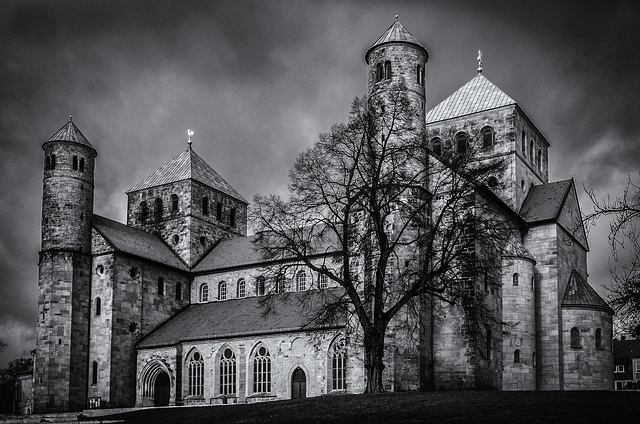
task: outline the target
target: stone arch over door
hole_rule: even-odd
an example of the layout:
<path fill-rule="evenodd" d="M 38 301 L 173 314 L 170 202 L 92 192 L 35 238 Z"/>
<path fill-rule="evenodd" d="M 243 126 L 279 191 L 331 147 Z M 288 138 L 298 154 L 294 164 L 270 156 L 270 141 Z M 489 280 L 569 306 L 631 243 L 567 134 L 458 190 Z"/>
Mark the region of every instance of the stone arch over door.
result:
<path fill-rule="evenodd" d="M 171 390 L 170 379 L 167 373 L 162 371 L 155 377 L 154 388 L 154 406 L 169 406 L 170 400 Z"/>
<path fill-rule="evenodd" d="M 153 359 L 145 365 L 140 374 L 138 382 L 138 395 L 137 406 L 167 406 L 172 404 L 172 390 L 174 386 L 174 377 L 173 373 L 167 364 L 163 361 L 159 359 Z"/>
<path fill-rule="evenodd" d="M 293 370 L 290 381 L 291 383 L 291 399 L 306 398 L 307 394 L 307 373 L 299 366 Z"/>

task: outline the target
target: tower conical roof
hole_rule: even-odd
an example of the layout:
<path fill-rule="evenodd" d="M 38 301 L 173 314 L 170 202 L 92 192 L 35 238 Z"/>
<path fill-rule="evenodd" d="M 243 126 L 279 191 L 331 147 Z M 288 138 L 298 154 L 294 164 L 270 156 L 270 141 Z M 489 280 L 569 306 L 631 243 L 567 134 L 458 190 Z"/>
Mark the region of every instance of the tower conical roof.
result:
<path fill-rule="evenodd" d="M 89 142 L 76 125 L 75 125 L 70 117 L 69 121 L 59 130 L 53 135 L 43 143 L 43 145 L 50 142 L 59 141 L 74 142 L 88 147 L 95 151 L 95 149 Z"/>
<path fill-rule="evenodd" d="M 127 191 L 128 193 L 162 185 L 190 179 L 195 180 L 245 203 L 249 203 L 207 163 L 190 148 L 189 148 Z"/>
<path fill-rule="evenodd" d="M 369 55 L 372 50 L 378 46 L 388 43 L 396 43 L 401 42 L 415 45 L 417 47 L 423 50 L 428 59 L 428 53 L 425 47 L 421 44 L 418 41 L 405 27 L 396 20 L 373 44 L 367 51 L 365 55 L 365 61 L 369 64 Z"/>
<path fill-rule="evenodd" d="M 489 110 L 508 105 L 516 104 L 516 102 L 481 74 L 479 73 L 467 83 L 428 112 L 426 116 L 426 122 L 431 123 L 475 113 Z"/>
<path fill-rule="evenodd" d="M 615 312 L 610 307 L 575 269 L 573 269 L 570 275 L 568 284 L 561 305 L 563 307 L 567 307 L 595 309 L 603 310 L 612 314 Z"/>

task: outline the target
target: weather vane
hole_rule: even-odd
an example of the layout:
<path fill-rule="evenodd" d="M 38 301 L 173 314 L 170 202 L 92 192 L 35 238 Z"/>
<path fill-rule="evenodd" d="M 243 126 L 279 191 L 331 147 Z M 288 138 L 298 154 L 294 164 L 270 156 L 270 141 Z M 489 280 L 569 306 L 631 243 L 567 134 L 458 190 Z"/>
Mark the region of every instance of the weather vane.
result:
<path fill-rule="evenodd" d="M 191 139 L 195 132 L 189 129 L 187 131 L 188 136 L 188 140 L 187 142 L 190 147 L 192 143 L 192 139 Z"/>
<path fill-rule="evenodd" d="M 478 73 L 482 73 L 483 68 L 482 67 L 483 62 L 482 59 L 482 54 L 481 50 L 478 50 L 478 54 L 477 58 L 478 64 L 478 70 L 477 68 Z"/>

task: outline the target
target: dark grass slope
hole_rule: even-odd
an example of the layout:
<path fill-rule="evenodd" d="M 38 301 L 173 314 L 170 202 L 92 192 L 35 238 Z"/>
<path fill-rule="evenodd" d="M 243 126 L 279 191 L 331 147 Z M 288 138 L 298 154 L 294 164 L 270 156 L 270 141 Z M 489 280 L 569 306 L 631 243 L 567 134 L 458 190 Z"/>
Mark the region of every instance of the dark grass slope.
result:
<path fill-rule="evenodd" d="M 201 407 L 184 407 L 147 409 L 99 419 L 124 419 L 124 423 L 174 423 L 185 424 L 208 423 L 349 423 L 507 423 L 511 424 L 534 423 L 640 423 L 640 392 L 456 392 L 394 393 L 374 395 L 360 395 L 328 396 L 298 400 L 279 401 L 255 404 Z"/>

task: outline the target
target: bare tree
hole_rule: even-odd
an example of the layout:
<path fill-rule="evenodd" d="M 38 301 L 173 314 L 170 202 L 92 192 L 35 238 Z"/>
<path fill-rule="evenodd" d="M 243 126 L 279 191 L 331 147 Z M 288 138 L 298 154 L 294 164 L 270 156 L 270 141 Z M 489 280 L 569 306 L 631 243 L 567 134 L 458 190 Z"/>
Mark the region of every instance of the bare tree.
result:
<path fill-rule="evenodd" d="M 7 346 L 7 343 L 5 342 L 1 339 L 0 340 L 0 352 L 3 352 Z"/>
<path fill-rule="evenodd" d="M 330 133 L 321 134 L 317 143 L 298 157 L 290 173 L 289 200 L 284 200 L 276 196 L 255 196 L 251 216 L 257 234 L 256 243 L 269 260 L 282 261 L 282 265 L 271 269 L 277 276 L 286 273 L 286 268 L 302 265 L 327 278 L 344 290 L 328 300 L 323 314 L 315 315 L 315 319 L 327 320 L 343 314 L 356 318 L 364 350 L 364 365 L 367 379 L 366 392 L 383 392 L 385 336 L 390 325 L 399 325 L 402 320 L 417 324 L 423 321 L 419 317 L 405 320 L 408 311 L 424 312 L 433 302 L 454 305 L 463 309 L 469 321 L 469 330 L 484 326 L 480 321 L 497 320 L 486 294 L 492 291 L 478 289 L 479 283 L 494 288 L 500 284 L 496 261 L 507 244 L 511 230 L 503 209 L 490 206 L 500 203 L 484 185 L 490 175 L 499 178 L 504 166 L 499 160 L 478 160 L 479 142 L 474 139 L 456 149 L 444 149 L 436 158 L 417 129 L 415 119 L 420 119 L 408 98 L 406 87 L 400 84 L 389 89 L 386 97 L 355 98 L 347 124 L 334 124 Z"/>
<path fill-rule="evenodd" d="M 610 265 L 612 277 L 611 283 L 607 288 L 607 299 L 609 303 L 616 312 L 616 324 L 618 332 L 628 333 L 635 337 L 640 336 L 640 229 L 638 225 L 640 221 L 640 188 L 629 176 L 627 184 L 621 197 L 599 199 L 593 190 L 586 190 L 594 206 L 594 212 L 585 216 L 583 221 L 594 225 L 600 217 L 611 217 L 610 225 L 609 240 L 614 261 L 621 259 L 621 253 L 629 260 L 619 266 Z"/>

